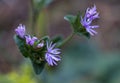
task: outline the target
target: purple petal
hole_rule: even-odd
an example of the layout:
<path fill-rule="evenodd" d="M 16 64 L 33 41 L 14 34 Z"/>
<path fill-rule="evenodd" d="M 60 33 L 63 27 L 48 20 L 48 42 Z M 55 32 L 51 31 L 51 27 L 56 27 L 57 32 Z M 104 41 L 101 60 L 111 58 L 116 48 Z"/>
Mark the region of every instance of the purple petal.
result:
<path fill-rule="evenodd" d="M 97 25 L 93 25 L 95 26 L 90 26 L 90 28 L 99 28 L 99 26 Z"/>
<path fill-rule="evenodd" d="M 59 55 L 61 53 L 60 50 L 61 49 L 55 48 L 55 45 L 57 44 L 53 44 L 51 41 L 50 44 L 47 42 L 46 41 L 47 45 L 47 51 L 45 55 L 45 58 L 48 64 L 52 66 L 55 65 L 57 65 L 57 61 L 60 61 L 61 59 Z"/>
<path fill-rule="evenodd" d="M 58 49 L 54 49 L 50 52 L 53 54 L 59 54 L 62 53 L 58 51 Z"/>
<path fill-rule="evenodd" d="M 44 43 L 40 43 L 36 46 L 39 48 L 43 47 L 44 45 Z"/>
<path fill-rule="evenodd" d="M 88 33 L 89 32 L 93 37 L 95 35 L 89 30 L 91 29 L 86 29 Z"/>
<path fill-rule="evenodd" d="M 97 34 L 97 32 L 91 29 L 90 30 L 92 33 Z"/>
<path fill-rule="evenodd" d="M 84 28 L 86 28 L 86 31 L 92 35 L 93 36 L 95 34 L 97 34 L 97 32 L 91 29 L 94 28 L 98 28 L 100 26 L 96 25 L 91 26 L 92 21 L 97 18 L 99 18 L 99 13 L 95 10 L 97 9 L 95 4 L 92 8 L 87 8 L 84 18 L 81 17 L 81 23 Z"/>
<path fill-rule="evenodd" d="M 25 26 L 21 24 L 19 24 L 19 25 L 15 30 L 16 33 L 19 37 L 24 38 L 25 34 Z"/>

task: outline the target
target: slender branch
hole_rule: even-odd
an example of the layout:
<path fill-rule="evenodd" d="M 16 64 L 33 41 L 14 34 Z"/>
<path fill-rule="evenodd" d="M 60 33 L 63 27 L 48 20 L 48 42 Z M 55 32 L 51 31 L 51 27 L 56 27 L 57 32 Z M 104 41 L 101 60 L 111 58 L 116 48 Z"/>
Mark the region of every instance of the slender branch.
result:
<path fill-rule="evenodd" d="M 63 42 L 61 42 L 63 43 L 58 46 L 59 48 L 63 46 L 72 39 L 75 33 L 72 32 Z"/>

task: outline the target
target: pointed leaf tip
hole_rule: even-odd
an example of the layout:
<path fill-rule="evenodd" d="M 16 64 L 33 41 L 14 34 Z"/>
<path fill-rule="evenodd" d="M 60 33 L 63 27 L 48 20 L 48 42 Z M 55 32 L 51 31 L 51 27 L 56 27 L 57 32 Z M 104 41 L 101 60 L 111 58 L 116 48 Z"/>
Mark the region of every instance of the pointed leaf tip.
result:
<path fill-rule="evenodd" d="M 43 62 L 39 63 L 39 64 L 34 62 L 33 60 L 32 62 L 33 68 L 35 72 L 37 75 L 41 74 L 42 70 L 43 71 L 45 64 L 45 62 Z"/>

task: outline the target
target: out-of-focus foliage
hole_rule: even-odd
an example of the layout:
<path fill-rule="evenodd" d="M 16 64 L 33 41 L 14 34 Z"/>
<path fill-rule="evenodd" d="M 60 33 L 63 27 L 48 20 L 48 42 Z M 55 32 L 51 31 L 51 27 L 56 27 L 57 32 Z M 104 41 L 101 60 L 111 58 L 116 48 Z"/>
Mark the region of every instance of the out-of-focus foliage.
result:
<path fill-rule="evenodd" d="M 35 30 L 35 34 L 37 37 L 41 37 L 47 35 L 46 33 L 47 31 L 46 32 L 48 20 L 47 22 L 48 19 L 47 14 L 48 13 L 46 10 L 42 10 L 39 14 L 36 24 Z"/>
<path fill-rule="evenodd" d="M 33 0 L 33 2 L 35 9 L 42 9 L 42 8 L 47 6 L 53 1 L 51 0 Z"/>
<path fill-rule="evenodd" d="M 120 57 L 118 52 L 118 54 L 116 53 L 105 54 L 100 52 L 95 46 L 90 45 L 86 42 L 74 42 L 74 43 L 66 48 L 68 50 L 64 50 L 62 57 L 62 60 L 60 66 L 54 69 L 54 68 L 49 71 L 47 70 L 43 72 L 42 73 L 40 77 L 44 77 L 43 83 L 120 83 L 120 79 L 119 81 L 120 75 Z"/>
<path fill-rule="evenodd" d="M 119 53 L 111 53 L 107 54 L 101 53 L 95 46 L 88 44 L 90 43 L 84 42 L 73 42 L 71 45 L 66 48 L 68 50 L 63 50 L 62 60 L 59 66 L 57 67 L 51 68 L 46 66 L 46 67 L 42 73 L 38 76 L 37 81 L 34 73 L 33 75 L 33 68 L 32 70 L 29 64 L 21 66 L 21 68 L 15 71 L 9 73 L 5 75 L 0 75 L 0 83 L 37 83 L 38 80 L 39 82 L 40 83 L 119 83 L 120 81 L 120 58 Z M 38 79 L 39 77 L 39 81 Z"/>
<path fill-rule="evenodd" d="M 31 67 L 30 66 L 26 64 L 27 65 L 23 65 L 19 68 L 21 69 L 15 70 L 7 74 L 2 75 L 1 73 L 0 75 L 0 83 L 37 83 L 36 79 L 32 71 L 33 71 Z"/>
<path fill-rule="evenodd" d="M 32 11 L 32 17 L 31 15 L 32 18 L 30 22 L 32 21 L 31 25 L 30 25 L 32 29 L 32 33 L 36 34 L 36 35 L 40 36 L 41 33 L 42 36 L 45 35 L 45 31 L 46 33 L 45 28 L 47 24 L 47 20 L 45 19 L 47 19 L 46 14 L 47 12 L 43 9 L 46 7 L 53 1 L 51 0 L 31 0 L 31 5 L 32 3 L 31 7 L 32 5 L 31 9 L 32 7 L 31 13 Z"/>

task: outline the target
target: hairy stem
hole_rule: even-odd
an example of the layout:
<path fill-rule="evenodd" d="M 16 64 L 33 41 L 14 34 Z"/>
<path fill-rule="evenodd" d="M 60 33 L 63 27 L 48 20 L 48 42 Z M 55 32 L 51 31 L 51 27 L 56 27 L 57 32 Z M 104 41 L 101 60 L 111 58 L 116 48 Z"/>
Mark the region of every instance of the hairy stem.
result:
<path fill-rule="evenodd" d="M 58 46 L 59 48 L 63 46 L 72 39 L 75 33 L 71 33 L 64 41 L 63 39 L 63 42 Z"/>

